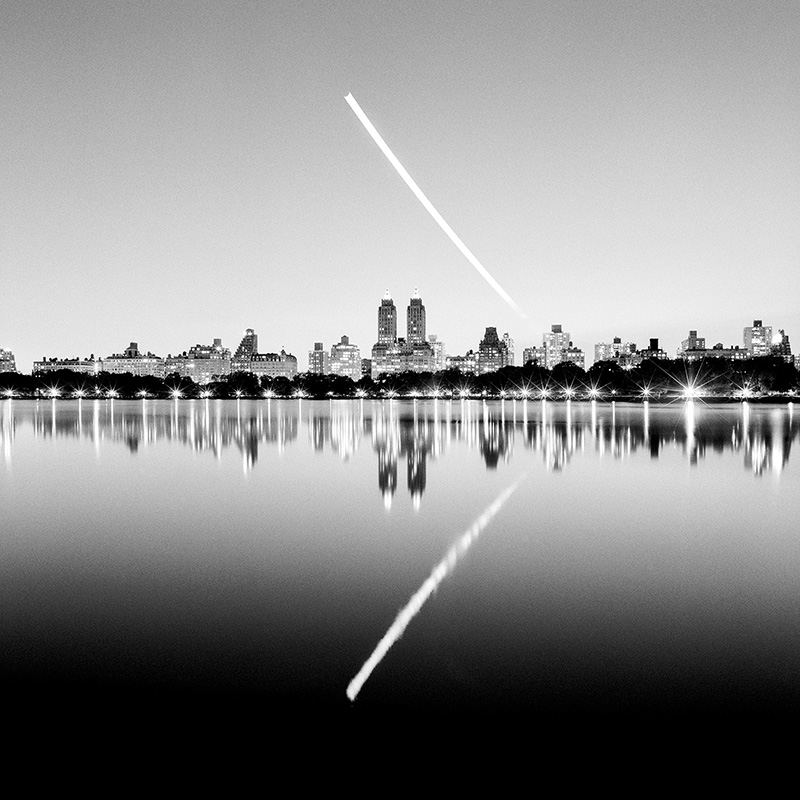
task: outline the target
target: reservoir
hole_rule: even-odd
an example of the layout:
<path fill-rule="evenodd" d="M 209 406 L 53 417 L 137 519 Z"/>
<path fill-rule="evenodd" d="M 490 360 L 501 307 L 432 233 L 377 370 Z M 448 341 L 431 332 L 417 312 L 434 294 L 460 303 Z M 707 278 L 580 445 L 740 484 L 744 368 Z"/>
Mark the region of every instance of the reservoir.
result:
<path fill-rule="evenodd" d="M 5 684 L 29 700 L 187 704 L 326 713 L 343 718 L 393 710 L 539 713 L 547 716 L 800 712 L 800 477 L 797 452 L 800 417 L 793 404 L 707 404 L 694 400 L 666 404 L 520 400 L 5 400 L 0 401 L 0 670 Z"/>

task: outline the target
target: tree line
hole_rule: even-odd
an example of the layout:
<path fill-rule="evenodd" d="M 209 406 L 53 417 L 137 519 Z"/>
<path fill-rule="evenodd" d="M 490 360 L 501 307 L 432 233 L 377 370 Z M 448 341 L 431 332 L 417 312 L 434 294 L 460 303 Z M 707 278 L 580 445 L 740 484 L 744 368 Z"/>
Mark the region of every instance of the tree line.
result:
<path fill-rule="evenodd" d="M 531 362 L 521 367 L 505 367 L 495 372 L 478 375 L 453 369 L 438 372 L 381 374 L 375 381 L 367 375 L 356 381 L 344 376 L 300 373 L 293 377 L 261 377 L 245 372 L 236 372 L 203 386 L 175 373 L 164 378 L 105 373 L 89 375 L 66 370 L 34 374 L 0 373 L 0 392 L 6 396 L 31 397 L 68 397 L 237 398 L 290 397 L 327 398 L 417 396 L 519 396 L 653 398 L 687 395 L 728 397 L 768 395 L 800 390 L 800 374 L 795 366 L 778 357 L 761 357 L 742 360 L 710 358 L 692 362 L 681 360 L 647 360 L 627 370 L 613 361 L 596 362 L 587 371 L 571 363 L 560 363 L 550 370 Z"/>

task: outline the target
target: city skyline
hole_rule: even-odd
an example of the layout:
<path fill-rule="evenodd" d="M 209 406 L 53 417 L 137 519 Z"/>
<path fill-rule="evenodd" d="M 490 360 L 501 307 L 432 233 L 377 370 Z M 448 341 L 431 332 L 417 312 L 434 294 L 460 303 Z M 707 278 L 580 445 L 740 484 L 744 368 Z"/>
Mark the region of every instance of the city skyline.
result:
<path fill-rule="evenodd" d="M 475 349 L 487 325 L 510 333 L 520 354 L 558 322 L 591 360 L 594 345 L 619 336 L 642 347 L 653 337 L 672 355 L 691 329 L 711 343 L 740 344 L 742 328 L 757 319 L 796 338 L 800 323 L 796 276 L 800 249 L 800 106 L 793 80 L 800 70 L 800 8 L 795 4 L 674 3 L 667 7 L 639 3 L 569 6 L 559 3 L 507 3 L 499 10 L 474 2 L 379 7 L 374 4 L 203 4 L 116 8 L 100 2 L 66 2 L 45 10 L 12 0 L 0 8 L 0 84 L 4 106 L 4 220 L 0 256 L 4 304 L 0 320 L 0 347 L 14 352 L 18 371 L 28 372 L 43 355 L 112 354 L 131 339 L 160 356 L 218 336 L 231 345 L 248 325 L 258 331 L 267 351 L 287 350 L 303 361 L 316 340 L 331 346 L 345 334 L 366 356 L 375 338 L 374 310 L 387 284 L 402 304 L 417 285 L 428 309 L 427 327 L 444 341 L 449 354 Z M 523 322 L 482 280 L 411 195 L 342 100 L 349 91 L 451 226 L 528 315 Z"/>

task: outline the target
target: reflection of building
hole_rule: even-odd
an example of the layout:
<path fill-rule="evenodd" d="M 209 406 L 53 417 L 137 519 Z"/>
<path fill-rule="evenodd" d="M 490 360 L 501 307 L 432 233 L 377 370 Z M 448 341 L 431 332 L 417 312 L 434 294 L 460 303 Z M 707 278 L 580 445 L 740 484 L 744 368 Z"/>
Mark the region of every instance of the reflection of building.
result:
<path fill-rule="evenodd" d="M 495 327 L 486 327 L 484 336 L 479 345 L 478 360 L 478 373 L 484 373 L 496 371 L 510 364 L 507 344 L 499 338 Z"/>
<path fill-rule="evenodd" d="M 212 345 L 195 344 L 188 351 L 176 356 L 168 355 L 165 361 L 165 370 L 166 374 L 176 373 L 181 377 L 189 378 L 198 384 L 206 384 L 230 374 L 231 370 L 231 350 L 223 347 L 221 338 L 215 338 Z"/>
<path fill-rule="evenodd" d="M 102 359 L 101 371 L 116 374 L 130 373 L 135 376 L 141 376 L 150 375 L 161 378 L 165 377 L 165 363 L 163 359 L 149 352 L 145 354 L 139 353 L 137 342 L 131 342 L 128 348 L 124 350 L 122 354 L 115 354 Z"/>
<path fill-rule="evenodd" d="M 328 352 L 324 348 L 322 342 L 314 342 L 314 350 L 308 352 L 308 362 L 309 360 L 308 372 L 315 374 L 326 375 L 330 372 Z"/>
<path fill-rule="evenodd" d="M 743 332 L 744 346 L 750 353 L 754 357 L 770 355 L 772 340 L 772 326 L 763 326 L 762 320 L 754 320 L 753 326 L 745 327 Z"/>
<path fill-rule="evenodd" d="M 0 372 L 16 372 L 15 358 L 12 351 L 0 348 Z"/>
<path fill-rule="evenodd" d="M 332 345 L 330 356 L 329 365 L 329 371 L 331 374 L 349 377 L 354 381 L 360 380 L 361 376 L 361 357 L 359 348 L 349 342 L 349 337 L 342 335 L 340 343 Z"/>
<path fill-rule="evenodd" d="M 94 359 L 93 355 L 86 359 L 60 359 L 52 358 L 34 362 L 33 367 L 33 372 L 37 373 L 54 372 L 60 370 L 70 370 L 76 373 L 83 374 L 97 374 L 102 368 L 102 361 Z"/>

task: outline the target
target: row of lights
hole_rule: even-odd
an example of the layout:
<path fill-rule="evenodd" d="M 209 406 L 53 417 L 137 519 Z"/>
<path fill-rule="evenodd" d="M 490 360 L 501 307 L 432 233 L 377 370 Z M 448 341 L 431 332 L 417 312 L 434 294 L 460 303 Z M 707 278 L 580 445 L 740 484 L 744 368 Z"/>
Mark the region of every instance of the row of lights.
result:
<path fill-rule="evenodd" d="M 559 396 L 569 400 L 581 396 L 594 400 L 601 398 L 602 394 L 599 389 L 593 388 L 580 392 L 571 387 L 558 390 L 543 387 L 534 391 L 527 389 L 512 391 L 500 390 L 499 395 L 500 399 L 524 399 L 537 398 L 542 400 Z M 435 398 L 456 396 L 462 399 L 473 397 L 487 397 L 488 391 L 477 394 L 465 388 L 456 391 L 448 392 L 437 389 L 421 395 Z M 682 388 L 682 396 L 686 399 L 694 399 L 702 395 L 696 386 L 688 385 Z M 98 388 L 93 393 L 95 397 L 118 398 L 119 392 L 112 388 L 104 391 Z M 749 386 L 736 391 L 735 395 L 744 399 L 754 396 L 755 392 Z M 62 396 L 60 388 L 54 386 L 47 389 L 45 395 L 54 399 Z M 72 392 L 71 397 L 79 399 L 90 396 L 85 389 L 77 389 Z M 403 396 L 399 391 L 389 389 L 384 394 L 389 399 L 395 399 Z M 175 388 L 170 391 L 170 396 L 176 400 L 185 397 L 182 390 Z M 650 388 L 644 387 L 638 395 L 646 400 L 654 395 Z M 303 390 L 299 389 L 293 393 L 292 397 L 300 399 L 309 396 Z M 3 395 L 8 399 L 16 396 L 14 389 L 5 389 Z M 276 396 L 272 390 L 264 390 L 262 396 L 268 400 Z M 213 396 L 210 391 L 204 390 L 199 393 L 201 399 L 208 399 Z M 140 390 L 136 395 L 144 400 L 151 395 L 145 390 Z M 365 398 L 368 394 L 360 388 L 355 394 L 356 398 Z M 245 393 L 241 390 L 236 390 L 233 395 L 239 400 Z M 406 397 L 418 397 L 421 393 L 409 392 Z M 617 390 L 611 390 L 610 395 L 615 396 Z"/>

